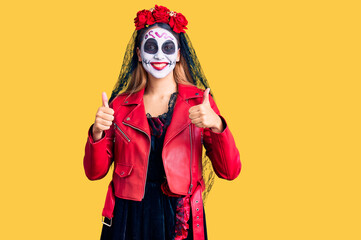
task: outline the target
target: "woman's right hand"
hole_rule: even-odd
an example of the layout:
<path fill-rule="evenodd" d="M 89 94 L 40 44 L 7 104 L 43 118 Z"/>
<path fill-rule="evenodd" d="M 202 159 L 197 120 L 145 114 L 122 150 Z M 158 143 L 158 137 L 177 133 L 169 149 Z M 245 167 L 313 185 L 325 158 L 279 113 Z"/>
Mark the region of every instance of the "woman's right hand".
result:
<path fill-rule="evenodd" d="M 102 138 L 103 132 L 104 130 L 108 130 L 112 124 L 112 122 L 114 119 L 114 110 L 108 106 L 108 100 L 107 96 L 105 92 L 103 92 L 102 95 L 102 100 L 103 106 L 99 107 L 97 112 L 96 115 L 95 121 L 93 126 L 92 131 L 93 140 L 96 141 Z"/>

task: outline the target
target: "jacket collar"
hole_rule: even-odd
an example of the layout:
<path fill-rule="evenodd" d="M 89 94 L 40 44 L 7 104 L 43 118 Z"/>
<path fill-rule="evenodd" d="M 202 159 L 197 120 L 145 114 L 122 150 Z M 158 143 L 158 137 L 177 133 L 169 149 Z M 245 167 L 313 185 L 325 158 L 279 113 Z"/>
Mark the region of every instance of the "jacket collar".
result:
<path fill-rule="evenodd" d="M 165 146 L 169 140 L 170 140 L 178 134 L 191 123 L 191 121 L 188 116 L 191 105 L 188 104 L 188 100 L 192 98 L 203 97 L 203 93 L 202 90 L 196 87 L 179 83 L 177 85 L 178 89 L 178 93 L 174 107 L 173 112 L 172 119 L 170 124 L 165 134 L 164 145 Z M 150 137 L 150 130 L 145 110 L 143 99 L 145 88 L 141 89 L 141 90 L 126 97 L 120 105 L 126 106 L 132 108 L 124 117 L 123 122 L 125 125 L 129 125 L 145 133 Z"/>

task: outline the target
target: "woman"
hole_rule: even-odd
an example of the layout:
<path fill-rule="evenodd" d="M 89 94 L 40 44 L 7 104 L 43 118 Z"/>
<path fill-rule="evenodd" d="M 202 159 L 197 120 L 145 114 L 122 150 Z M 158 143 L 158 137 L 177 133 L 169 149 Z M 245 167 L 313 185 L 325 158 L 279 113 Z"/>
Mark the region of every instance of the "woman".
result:
<path fill-rule="evenodd" d="M 213 183 L 213 169 L 218 177 L 230 180 L 234 179 L 239 175 L 241 168 L 239 153 L 226 121 L 221 115 L 210 93 L 209 87 L 188 37 L 185 32 L 187 21 L 181 13 L 174 12 L 162 6 L 155 5 L 152 9 L 139 11 L 135 20 L 136 29 L 128 45 L 120 75 L 108 104 L 107 96 L 103 92 L 103 105 L 97 111 L 95 121 L 88 130 L 88 139 L 85 147 L 84 166 L 86 176 L 91 180 L 101 179 L 108 173 L 110 166 L 114 161 L 113 177 L 109 185 L 102 216 L 104 217 L 101 239 L 195 239 L 200 240 L 207 239 L 207 234 L 203 202 Z M 202 144 L 206 150 L 206 158 L 202 160 Z"/>

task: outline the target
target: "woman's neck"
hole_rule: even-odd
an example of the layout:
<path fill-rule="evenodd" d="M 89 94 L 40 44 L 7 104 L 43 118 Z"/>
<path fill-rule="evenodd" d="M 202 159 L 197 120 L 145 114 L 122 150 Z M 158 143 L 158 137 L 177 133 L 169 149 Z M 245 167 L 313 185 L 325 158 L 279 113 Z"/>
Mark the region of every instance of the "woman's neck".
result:
<path fill-rule="evenodd" d="M 173 76 L 173 71 L 163 78 L 155 78 L 150 74 L 148 74 L 148 79 L 147 86 L 144 93 L 145 95 L 156 96 L 160 97 L 169 96 L 173 93 L 177 91 L 177 84 Z"/>

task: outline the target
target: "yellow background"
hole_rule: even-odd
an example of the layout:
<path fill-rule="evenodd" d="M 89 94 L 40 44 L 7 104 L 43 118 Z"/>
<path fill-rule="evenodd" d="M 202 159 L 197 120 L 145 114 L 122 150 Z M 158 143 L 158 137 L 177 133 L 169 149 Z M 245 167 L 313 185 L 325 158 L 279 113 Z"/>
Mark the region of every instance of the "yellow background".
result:
<path fill-rule="evenodd" d="M 185 14 L 189 22 L 189 34 L 222 114 L 227 120 L 240 152 L 243 169 L 235 181 L 217 180 L 206 205 L 207 226 L 210 240 L 229 239 L 251 240 L 256 239 L 361 239 L 360 226 L 360 135 L 360 7 L 356 1 L 222 1 L 218 2 L 202 1 L 38 1 L 2 1 L 0 9 L 1 31 L 0 45 L 1 67 L 1 175 L 1 239 L 99 239 L 101 231 L 101 215 L 110 174 L 100 181 L 89 181 L 85 176 L 82 163 L 88 128 L 94 120 L 96 111 L 101 104 L 101 92 L 106 91 L 109 97 L 119 74 L 125 48 L 134 29 L 133 20 L 138 10 L 151 8 L 156 3 Z"/>

